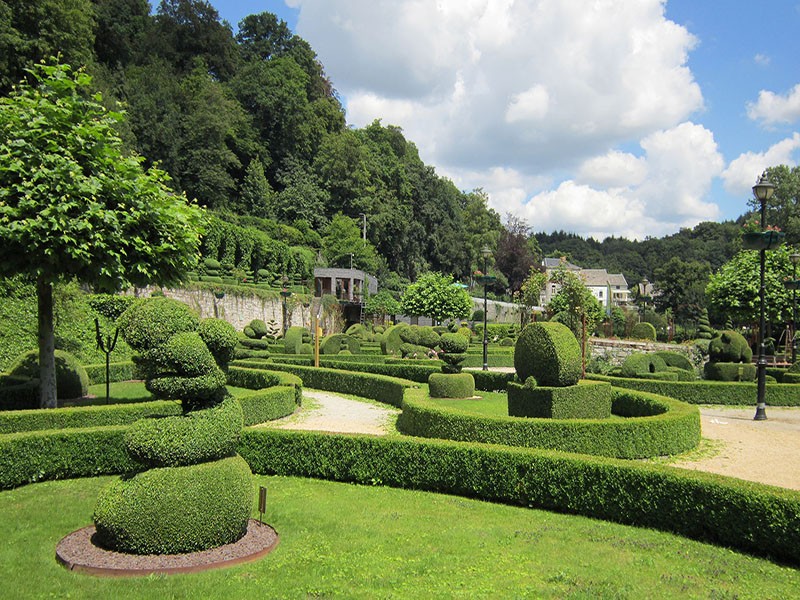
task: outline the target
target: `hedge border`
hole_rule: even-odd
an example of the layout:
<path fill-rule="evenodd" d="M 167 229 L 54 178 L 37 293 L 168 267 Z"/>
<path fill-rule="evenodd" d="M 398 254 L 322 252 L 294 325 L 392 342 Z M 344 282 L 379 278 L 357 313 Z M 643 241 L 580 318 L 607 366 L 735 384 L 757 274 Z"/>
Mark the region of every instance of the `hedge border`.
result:
<path fill-rule="evenodd" d="M 691 404 L 715 404 L 748 406 L 755 405 L 757 386 L 755 382 L 727 382 L 702 380 L 693 382 L 679 381 L 660 381 L 591 374 L 587 374 L 588 379 L 607 381 L 616 387 L 646 392 L 668 397 Z M 767 383 L 766 388 L 766 404 L 773 406 L 800 406 L 800 384 L 778 383 Z"/>

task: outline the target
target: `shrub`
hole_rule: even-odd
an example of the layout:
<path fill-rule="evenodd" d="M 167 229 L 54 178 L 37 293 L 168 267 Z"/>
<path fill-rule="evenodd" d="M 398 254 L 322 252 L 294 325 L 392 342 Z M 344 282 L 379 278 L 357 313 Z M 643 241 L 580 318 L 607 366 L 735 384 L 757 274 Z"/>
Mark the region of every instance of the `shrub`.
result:
<path fill-rule="evenodd" d="M 652 341 L 656 341 L 656 329 L 650 322 L 639 322 L 634 325 L 631 331 L 631 338 Z"/>
<path fill-rule="evenodd" d="M 512 338 L 510 337 L 505 337 L 500 340 L 499 345 L 502 346 L 508 347 L 509 346 L 513 346 L 514 342 Z"/>
<path fill-rule="evenodd" d="M 244 339 L 239 339 L 238 342 L 240 345 L 246 348 L 258 350 L 268 350 L 270 347 L 271 341 L 266 339 L 254 339 L 246 338 Z"/>
<path fill-rule="evenodd" d="M 432 327 L 425 326 L 427 327 L 419 327 L 418 334 L 418 344 L 429 348 L 434 348 L 438 346 L 440 341 L 440 334 Z"/>
<path fill-rule="evenodd" d="M 249 323 L 248 327 L 250 327 L 255 335 L 255 339 L 260 339 L 267 335 L 267 331 L 268 332 L 266 323 L 260 319 L 254 319 Z"/>
<path fill-rule="evenodd" d="M 114 482 L 102 491 L 98 498 L 94 514 L 98 543 L 116 551 L 136 554 L 178 554 L 208 549 L 237 541 L 245 534 L 252 507 L 253 487 L 249 465 L 240 457 L 236 456 L 198 465 L 153 469 Z"/>
<path fill-rule="evenodd" d="M 174 335 L 179 333 L 196 331 L 199 321 L 195 313 L 185 304 L 176 300 L 162 297 L 137 301 L 121 315 L 119 322 L 125 341 L 135 350 L 141 352 L 163 345 Z"/>
<path fill-rule="evenodd" d="M 661 357 L 654 353 L 650 353 L 634 352 L 626 358 L 621 366 L 623 377 L 637 377 L 655 373 L 659 373 L 667 371 L 667 364 Z"/>
<path fill-rule="evenodd" d="M 88 392 L 89 379 L 85 369 L 72 354 L 62 350 L 55 350 L 57 399 L 72 399 L 86 396 Z M 9 375 L 15 378 L 39 379 L 39 369 L 38 350 L 32 350 L 21 355 L 9 369 Z"/>
<path fill-rule="evenodd" d="M 475 395 L 475 381 L 471 373 L 432 373 L 429 377 L 428 381 L 430 397 L 435 398 L 469 398 Z"/>
<path fill-rule="evenodd" d="M 581 350 L 576 338 L 566 325 L 553 322 L 532 323 L 525 327 L 516 344 L 514 354 L 514 364 L 518 378 L 522 381 L 533 375 L 540 385 L 562 387 L 576 384 L 581 376 L 582 367 Z"/>
<path fill-rule="evenodd" d="M 126 434 L 125 441 L 128 452 L 134 459 L 148 467 L 170 467 L 191 465 L 227 457 L 235 454 L 243 424 L 243 416 L 241 404 L 233 396 L 227 399 L 211 409 L 191 412 L 186 415 L 156 419 L 143 419 L 133 424 Z"/>
<path fill-rule="evenodd" d="M 247 338 L 255 340 L 257 337 L 255 332 L 250 326 L 246 326 L 243 330 L 243 332 Z"/>
<path fill-rule="evenodd" d="M 735 331 L 731 330 L 724 330 L 720 332 L 710 341 L 708 351 L 710 362 L 743 363 L 751 363 L 753 354 L 746 340 L 742 335 Z"/>
<path fill-rule="evenodd" d="M 757 375 L 757 366 L 751 363 L 725 362 L 707 362 L 704 366 L 704 374 L 706 379 L 710 380 L 727 382 L 748 381 L 754 381 Z"/>
<path fill-rule="evenodd" d="M 471 341 L 472 337 L 472 330 L 468 327 L 467 327 L 462 326 L 457 329 L 456 333 L 460 334 L 461 335 L 467 339 L 468 343 Z"/>
<path fill-rule="evenodd" d="M 399 336 L 403 343 L 415 345 L 420 346 L 420 327 L 416 325 L 412 325 L 399 329 Z"/>
<path fill-rule="evenodd" d="M 401 333 L 404 329 L 409 327 L 406 323 L 401 323 L 389 327 L 385 330 L 380 339 L 381 353 L 385 355 L 400 355 L 401 353 L 400 348 L 404 341 L 401 337 Z"/>
<path fill-rule="evenodd" d="M 693 364 L 685 354 L 679 352 L 669 351 L 659 351 L 652 353 L 664 361 L 668 367 L 674 367 L 694 373 L 695 370 Z"/>
<path fill-rule="evenodd" d="M 612 386 L 603 382 L 583 382 L 579 385 L 566 387 L 541 387 L 528 385 L 531 380 L 536 381 L 530 376 L 523 385 L 512 382 L 508 383 L 508 415 L 514 417 L 530 417 L 556 419 L 605 419 L 611 417 L 612 399 Z"/>
<path fill-rule="evenodd" d="M 198 334 L 208 348 L 220 368 L 225 369 L 227 365 L 234 357 L 236 347 L 238 343 L 238 337 L 235 328 L 230 324 L 224 320 L 212 318 L 208 318 L 201 321 L 198 328 Z"/>
<path fill-rule="evenodd" d="M 287 329 L 284 339 L 284 352 L 287 354 L 300 354 L 300 347 L 303 342 L 303 335 L 305 331 L 304 327 L 292 326 Z"/>

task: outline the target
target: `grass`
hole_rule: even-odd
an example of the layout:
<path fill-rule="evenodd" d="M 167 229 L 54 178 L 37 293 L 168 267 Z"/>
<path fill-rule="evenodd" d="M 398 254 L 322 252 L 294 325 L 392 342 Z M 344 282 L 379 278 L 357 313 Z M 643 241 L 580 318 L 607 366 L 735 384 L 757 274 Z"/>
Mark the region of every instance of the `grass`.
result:
<path fill-rule="evenodd" d="M 5 568 L 0 583 L 0 596 L 18 599 L 55 597 L 96 598 L 487 598 L 796 598 L 799 571 L 760 559 L 664 533 L 588 519 L 431 493 L 282 477 L 254 477 L 256 483 L 268 487 L 267 521 L 280 533 L 280 544 L 271 554 L 258 562 L 196 574 L 121 579 L 93 577 L 67 571 L 54 560 L 54 547 L 63 536 L 90 523 L 95 497 L 111 477 L 39 483 L 0 493 L 0 560 Z"/>

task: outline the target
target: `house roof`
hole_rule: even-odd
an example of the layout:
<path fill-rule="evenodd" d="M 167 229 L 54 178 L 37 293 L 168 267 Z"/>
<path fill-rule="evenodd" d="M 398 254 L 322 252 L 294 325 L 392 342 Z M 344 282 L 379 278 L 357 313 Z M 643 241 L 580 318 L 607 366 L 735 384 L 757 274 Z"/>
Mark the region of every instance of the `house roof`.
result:
<path fill-rule="evenodd" d="M 569 270 L 580 270 L 582 268 L 567 261 L 565 257 L 559 258 L 543 258 L 543 266 L 547 269 L 555 269 L 561 266 Z"/>

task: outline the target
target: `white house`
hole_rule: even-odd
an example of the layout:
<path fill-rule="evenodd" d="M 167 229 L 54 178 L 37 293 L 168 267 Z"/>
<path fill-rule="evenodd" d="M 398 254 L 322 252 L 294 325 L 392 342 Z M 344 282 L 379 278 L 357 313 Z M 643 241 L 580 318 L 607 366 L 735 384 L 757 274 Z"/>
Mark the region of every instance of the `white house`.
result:
<path fill-rule="evenodd" d="M 622 274 L 609 274 L 606 269 L 584 269 L 571 263 L 563 258 L 544 258 L 543 265 L 548 281 L 541 295 L 541 305 L 546 306 L 559 291 L 560 286 L 551 280 L 553 272 L 559 268 L 566 269 L 573 272 L 581 278 L 586 286 L 607 311 L 612 306 L 618 306 L 627 305 L 630 301 L 630 292 L 627 282 Z"/>

